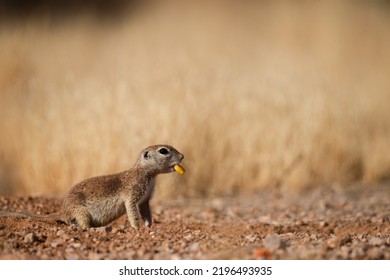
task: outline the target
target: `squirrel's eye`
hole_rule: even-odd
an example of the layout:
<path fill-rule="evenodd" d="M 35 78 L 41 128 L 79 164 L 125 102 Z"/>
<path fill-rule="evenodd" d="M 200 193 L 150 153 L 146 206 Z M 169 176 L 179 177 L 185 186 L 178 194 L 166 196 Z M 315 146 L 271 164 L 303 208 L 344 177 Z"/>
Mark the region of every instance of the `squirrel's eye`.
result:
<path fill-rule="evenodd" d="M 169 154 L 169 150 L 165 148 L 161 148 L 159 151 L 160 154 L 165 155 Z"/>

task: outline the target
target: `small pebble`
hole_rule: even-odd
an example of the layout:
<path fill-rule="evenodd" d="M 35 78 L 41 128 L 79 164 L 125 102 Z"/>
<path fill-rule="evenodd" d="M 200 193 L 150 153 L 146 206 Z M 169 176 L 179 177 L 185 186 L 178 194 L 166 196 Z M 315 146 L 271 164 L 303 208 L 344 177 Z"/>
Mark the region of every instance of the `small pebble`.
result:
<path fill-rule="evenodd" d="M 265 247 L 271 251 L 274 251 L 282 247 L 282 241 L 279 235 L 275 234 L 271 234 L 265 238 L 264 243 Z"/>

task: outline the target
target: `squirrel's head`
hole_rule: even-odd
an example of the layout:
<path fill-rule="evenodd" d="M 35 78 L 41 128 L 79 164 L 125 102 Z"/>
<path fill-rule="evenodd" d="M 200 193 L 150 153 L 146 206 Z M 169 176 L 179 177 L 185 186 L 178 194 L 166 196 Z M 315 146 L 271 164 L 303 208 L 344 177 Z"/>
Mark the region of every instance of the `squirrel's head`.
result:
<path fill-rule="evenodd" d="M 169 145 L 154 145 L 146 148 L 140 153 L 137 164 L 148 171 L 156 174 L 163 173 L 168 173 L 172 172 L 176 170 L 179 174 L 184 174 L 184 168 L 179 165 L 185 156 L 179 152 L 173 147 Z"/>

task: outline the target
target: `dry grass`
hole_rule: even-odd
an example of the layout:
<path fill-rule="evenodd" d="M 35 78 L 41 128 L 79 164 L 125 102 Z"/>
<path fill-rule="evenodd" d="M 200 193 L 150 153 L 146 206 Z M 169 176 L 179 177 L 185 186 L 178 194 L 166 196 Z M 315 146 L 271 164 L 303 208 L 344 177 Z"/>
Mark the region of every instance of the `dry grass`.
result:
<path fill-rule="evenodd" d="M 138 151 L 148 144 L 171 143 L 185 154 L 186 176 L 165 175 L 160 178 L 159 192 L 164 196 L 178 191 L 182 195 L 217 194 L 279 186 L 289 190 L 312 186 L 324 186 L 361 182 L 378 183 L 390 177 L 390 53 L 389 12 L 381 6 L 352 3 L 340 4 L 297 4 L 293 4 L 259 4 L 255 7 L 242 5 L 203 9 L 175 9 L 161 7 L 134 15 L 121 23 L 103 25 L 81 18 L 65 24 L 52 25 L 47 18 L 23 24 L 0 27 L 0 132 L 0 192 L 20 194 L 56 194 L 65 192 L 73 184 L 86 177 L 120 171 L 132 166 Z"/>

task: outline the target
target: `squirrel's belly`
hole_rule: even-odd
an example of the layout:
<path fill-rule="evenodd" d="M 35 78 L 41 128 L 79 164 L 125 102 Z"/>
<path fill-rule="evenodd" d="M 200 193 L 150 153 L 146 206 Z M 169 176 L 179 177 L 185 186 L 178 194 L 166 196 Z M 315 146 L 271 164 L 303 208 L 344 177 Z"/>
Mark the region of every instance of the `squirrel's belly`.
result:
<path fill-rule="evenodd" d="M 104 226 L 123 215 L 126 211 L 125 206 L 123 200 L 119 197 L 115 198 L 105 199 L 98 201 L 96 201 L 87 206 L 87 207 L 92 219 L 92 224 L 95 226 Z"/>

